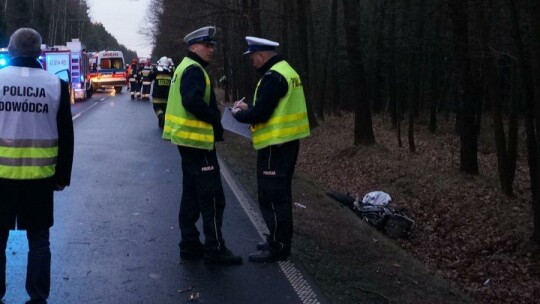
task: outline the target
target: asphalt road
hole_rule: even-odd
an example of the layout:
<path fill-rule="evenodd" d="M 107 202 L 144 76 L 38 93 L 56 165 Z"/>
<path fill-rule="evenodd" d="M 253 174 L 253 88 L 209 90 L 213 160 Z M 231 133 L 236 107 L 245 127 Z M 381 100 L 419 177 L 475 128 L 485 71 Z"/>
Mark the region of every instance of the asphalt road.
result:
<path fill-rule="evenodd" d="M 93 99 L 72 106 L 75 129 L 75 156 L 71 187 L 55 194 L 55 224 L 51 231 L 52 269 L 52 285 L 49 303 L 256 303 L 327 303 L 294 261 L 276 264 L 254 264 L 247 261 L 247 256 L 261 239 L 261 224 L 256 213 L 245 212 L 255 208 L 242 199 L 241 185 L 228 186 L 235 179 L 229 176 L 224 182 L 227 201 L 223 231 L 228 248 L 245 258 L 242 266 L 210 266 L 202 262 L 179 264 L 177 215 L 181 193 L 181 178 L 180 157 L 176 147 L 161 139 L 161 133 L 150 103 L 130 100 L 126 91 L 118 95 L 109 92 L 94 94 Z M 24 231 L 11 231 L 7 252 L 7 293 L 4 299 L 5 304 L 22 303 L 28 299 L 24 287 L 28 246 Z"/>

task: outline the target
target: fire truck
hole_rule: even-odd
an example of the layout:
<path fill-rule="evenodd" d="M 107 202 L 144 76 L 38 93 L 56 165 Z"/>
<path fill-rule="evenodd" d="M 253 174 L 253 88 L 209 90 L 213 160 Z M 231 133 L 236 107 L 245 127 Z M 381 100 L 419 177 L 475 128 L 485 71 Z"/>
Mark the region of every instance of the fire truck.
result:
<path fill-rule="evenodd" d="M 72 39 L 72 41 L 66 43 L 66 46 L 42 46 L 41 56 L 39 58 L 42 65 L 45 70 L 55 75 L 68 82 L 70 89 L 70 98 L 72 103 L 78 100 L 85 100 L 92 96 L 93 92 L 89 75 L 89 60 L 84 47 L 78 39 Z"/>
<path fill-rule="evenodd" d="M 100 89 L 109 88 L 113 87 L 118 94 L 126 84 L 126 69 L 125 69 L 123 53 L 120 51 L 101 51 L 99 52 L 91 53 L 89 58 L 90 70 L 90 79 L 92 87 L 96 91 Z"/>

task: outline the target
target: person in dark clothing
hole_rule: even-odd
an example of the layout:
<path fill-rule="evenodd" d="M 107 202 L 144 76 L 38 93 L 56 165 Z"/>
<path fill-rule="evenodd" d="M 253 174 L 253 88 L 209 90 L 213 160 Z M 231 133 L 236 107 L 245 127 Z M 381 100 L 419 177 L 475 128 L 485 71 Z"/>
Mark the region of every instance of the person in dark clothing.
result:
<path fill-rule="evenodd" d="M 143 82 L 142 72 L 145 66 L 144 62 L 140 62 L 140 60 L 137 66 L 135 70 L 134 68 L 135 73 L 134 77 L 136 82 L 135 85 L 135 94 L 134 94 L 136 99 L 141 99 L 142 95 L 142 80 Z"/>
<path fill-rule="evenodd" d="M 181 260 L 190 260 L 204 257 L 206 262 L 229 265 L 242 264 L 241 256 L 236 256 L 226 247 L 221 230 L 225 205 L 225 200 L 215 146 L 215 142 L 223 140 L 223 128 L 221 124 L 221 115 L 211 83 L 205 68 L 213 58 L 215 27 L 204 27 L 187 35 L 184 39 L 189 45 L 189 51 L 175 71 L 172 81 L 167 106 L 163 138 L 178 146 L 182 162 L 183 181 L 182 196 L 179 215 L 179 224 L 181 233 L 180 256 Z M 195 224 L 202 215 L 205 242 L 203 247 L 199 239 L 199 232 Z"/>
<path fill-rule="evenodd" d="M 292 179 L 299 151 L 299 139 L 309 136 L 310 132 L 307 116 L 306 103 L 302 85 L 299 75 L 276 51 L 278 43 L 265 39 L 247 36 L 248 50 L 245 54 L 249 54 L 253 65 L 261 76 L 255 94 L 255 99 L 251 107 L 242 101 L 236 101 L 231 113 L 239 122 L 252 124 L 252 143 L 257 152 L 257 167 L 258 199 L 262 215 L 269 230 L 269 235 L 264 243 L 257 244 L 257 252 L 250 254 L 249 260 L 256 263 L 272 262 L 285 260 L 290 254 L 293 231 L 292 208 Z"/>
<path fill-rule="evenodd" d="M 141 99 L 144 100 L 149 100 L 150 98 L 151 83 L 150 75 L 153 69 L 151 65 L 151 64 L 150 60 L 147 60 L 143 68 L 139 73 L 141 87 L 140 89 L 141 95 Z"/>
<path fill-rule="evenodd" d="M 158 125 L 160 128 L 164 128 L 165 113 L 167 104 L 171 81 L 173 74 L 172 70 L 169 66 L 167 57 L 162 57 L 158 62 L 157 66 L 153 68 L 152 72 L 150 73 L 149 78 L 152 83 L 152 102 L 154 111 L 158 119 Z"/>
<path fill-rule="evenodd" d="M 129 81 L 130 96 L 133 101 L 136 97 L 138 91 L 140 91 L 138 80 L 137 72 L 138 68 L 137 63 L 139 62 L 135 59 L 133 59 L 131 63 L 130 67 L 128 71 L 129 73 L 128 77 Z"/>
<path fill-rule="evenodd" d="M 5 89 L 0 92 L 0 182 L 0 284 L 0 299 L 4 296 L 6 289 L 6 257 L 5 252 L 10 230 L 17 229 L 26 230 L 29 247 L 26 281 L 26 289 L 31 299 L 25 303 L 46 303 L 50 290 L 50 266 L 51 256 L 49 238 L 49 229 L 53 224 L 53 192 L 62 190 L 70 184 L 73 156 L 74 139 L 68 85 L 65 81 L 43 70 L 37 59 L 40 55 L 41 35 L 31 28 L 21 28 L 11 35 L 8 49 L 11 56 L 11 66 L 0 70 L 0 81 Z"/>

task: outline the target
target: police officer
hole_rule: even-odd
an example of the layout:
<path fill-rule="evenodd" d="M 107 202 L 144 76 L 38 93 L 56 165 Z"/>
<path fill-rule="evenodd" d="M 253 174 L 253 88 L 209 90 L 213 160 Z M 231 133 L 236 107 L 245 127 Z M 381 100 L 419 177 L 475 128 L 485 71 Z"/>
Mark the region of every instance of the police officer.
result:
<path fill-rule="evenodd" d="M 262 76 L 257 86 L 252 107 L 241 101 L 236 102 L 232 112 L 235 118 L 240 122 L 252 124 L 252 143 L 257 152 L 257 169 L 258 197 L 260 209 L 269 231 L 266 242 L 257 244 L 258 251 L 249 255 L 249 261 L 261 263 L 285 260 L 290 254 L 293 231 L 291 183 L 299 150 L 299 139 L 309 136 L 310 132 L 306 108 L 306 103 L 302 84 L 298 73 L 276 52 L 277 42 L 255 37 L 247 36 L 246 40 L 248 44 L 248 50 L 243 54 L 249 54 L 252 64 Z"/>
<path fill-rule="evenodd" d="M 0 231 L 0 299 L 4 296 L 6 289 L 6 259 L 5 252 L 10 229 L 26 230 L 29 247 L 26 281 L 26 289 L 31 299 L 25 303 L 46 303 L 50 289 L 50 278 L 51 256 L 49 241 L 49 229 L 53 224 L 53 190 L 61 191 L 70 184 L 73 154 L 73 131 L 68 84 L 56 76 L 44 71 L 37 59 L 40 55 L 41 35 L 31 28 L 20 28 L 11 35 L 8 48 L 11 57 L 11 66 L 5 68 L 0 71 Z"/>
<path fill-rule="evenodd" d="M 136 98 L 137 92 L 138 91 L 139 91 L 138 87 L 137 74 L 137 66 L 138 60 L 134 58 L 131 62 L 130 68 L 128 70 L 128 77 L 129 81 L 130 95 L 132 100 Z"/>
<path fill-rule="evenodd" d="M 150 98 L 150 94 L 151 86 L 152 82 L 150 78 L 150 75 L 153 69 L 151 65 L 151 63 L 150 59 L 148 59 L 145 64 L 142 70 L 140 70 L 141 92 L 141 96 L 142 100 L 149 100 Z"/>
<path fill-rule="evenodd" d="M 180 252 L 180 258 L 184 260 L 196 259 L 204 257 L 206 262 L 230 265 L 242 263 L 242 258 L 232 254 L 225 244 L 221 231 L 225 201 L 215 147 L 215 141 L 222 141 L 223 129 L 221 123 L 221 114 L 217 106 L 215 94 L 205 67 L 210 63 L 213 57 L 215 43 L 214 36 L 217 30 L 213 27 L 209 26 L 198 29 L 185 36 L 184 40 L 189 46 L 189 51 L 175 70 L 170 89 L 165 119 L 163 138 L 169 140 L 177 146 L 181 156 L 183 176 L 183 189 L 179 217 L 179 224 L 181 233 Z M 199 232 L 195 224 L 202 215 L 205 242 L 203 247 L 199 239 Z"/>
<path fill-rule="evenodd" d="M 170 85 L 172 77 L 172 70 L 169 66 L 168 57 L 163 57 L 158 60 L 157 65 L 153 70 L 149 77 L 152 82 L 152 100 L 153 108 L 158 118 L 158 126 L 163 129 L 164 123 L 165 114 L 169 92 Z"/>

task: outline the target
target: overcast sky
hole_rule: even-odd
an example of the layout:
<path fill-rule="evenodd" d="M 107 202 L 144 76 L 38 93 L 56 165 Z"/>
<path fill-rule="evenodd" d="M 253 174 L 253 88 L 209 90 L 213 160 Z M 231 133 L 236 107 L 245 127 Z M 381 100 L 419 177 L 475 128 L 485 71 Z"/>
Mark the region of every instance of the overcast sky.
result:
<path fill-rule="evenodd" d="M 102 23 L 106 30 L 110 33 L 117 39 L 119 43 L 124 45 L 129 49 L 136 51 L 139 57 L 149 57 L 151 52 L 152 47 L 148 39 L 144 36 L 139 34 L 139 27 L 143 24 L 150 0 L 87 0 L 90 10 L 90 16 L 92 21 Z"/>

